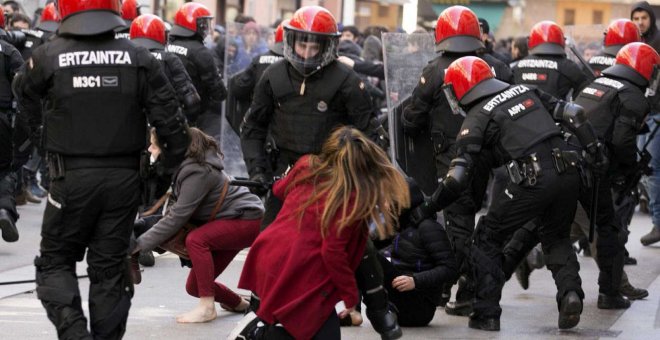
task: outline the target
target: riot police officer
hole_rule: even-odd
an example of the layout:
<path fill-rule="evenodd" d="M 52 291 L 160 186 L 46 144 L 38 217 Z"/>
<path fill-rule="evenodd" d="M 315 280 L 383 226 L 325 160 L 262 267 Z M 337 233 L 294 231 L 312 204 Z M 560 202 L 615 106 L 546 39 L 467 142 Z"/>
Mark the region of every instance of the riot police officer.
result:
<path fill-rule="evenodd" d="M 118 28 L 115 32 L 115 39 L 130 39 L 130 31 L 131 25 L 134 19 L 141 15 L 140 10 L 142 6 L 138 2 L 137 0 L 123 0 L 121 10 L 121 16 L 125 23 L 125 26 Z"/>
<path fill-rule="evenodd" d="M 435 30 L 436 50 L 441 53 L 424 68 L 420 81 L 413 92 L 410 102 L 404 109 L 401 118 L 405 133 L 412 136 L 419 134 L 421 129 L 430 129 L 435 157 L 436 178 L 442 178 L 448 171 L 450 162 L 456 155 L 456 139 L 464 117 L 453 114 L 441 90 L 446 68 L 455 60 L 464 56 L 476 56 L 478 51 L 484 49 L 478 18 L 470 9 L 462 6 L 453 6 L 444 10 L 438 17 Z M 481 207 L 489 176 L 490 166 L 476 167 L 473 171 L 484 171 L 472 177 L 472 183 L 457 202 L 444 210 L 445 225 L 462 273 L 466 276 L 469 272 L 465 259 L 467 251 L 465 245 L 473 233 L 476 213 Z M 472 296 L 471 281 L 464 277 L 457 293 L 455 302 L 450 302 L 445 306 L 448 314 L 467 316 L 470 312 Z M 507 65 L 485 53 L 482 58 L 494 68 L 496 77 L 505 82 L 512 82 L 512 75 Z M 434 190 L 431 188 L 422 188 L 426 190 Z"/>
<path fill-rule="evenodd" d="M 272 64 L 283 59 L 283 35 L 284 25 L 288 24 L 288 20 L 283 20 L 277 27 L 274 33 L 274 43 L 267 52 L 254 58 L 249 66 L 243 71 L 231 77 L 228 85 L 229 89 L 229 93 L 226 108 L 227 106 L 226 116 L 232 127 L 239 134 L 239 127 L 251 103 L 257 82 L 261 77 L 266 69 Z"/>
<path fill-rule="evenodd" d="M 605 33 L 602 51 L 588 60 L 589 65 L 598 77 L 603 70 L 615 64 L 616 55 L 620 49 L 628 43 L 641 41 L 639 30 L 633 22 L 627 19 L 617 19 L 610 23 Z"/>
<path fill-rule="evenodd" d="M 193 119 L 199 115 L 200 105 L 201 99 L 194 86 L 180 59 L 172 53 L 165 51 L 166 45 L 166 28 L 164 22 L 158 17 L 151 14 L 144 14 L 134 19 L 130 28 L 130 39 L 135 43 L 148 49 L 156 59 L 160 62 L 167 77 L 174 88 L 184 113 L 188 119 Z"/>
<path fill-rule="evenodd" d="M 515 84 L 533 85 L 546 92 L 560 99 L 567 99 L 567 95 L 572 91 L 572 96 L 576 97 L 578 92 L 588 83 L 587 77 L 574 62 L 566 58 L 564 33 L 560 26 L 551 21 L 542 21 L 533 26 L 528 41 L 529 55 L 516 63 L 512 69 Z"/>
<path fill-rule="evenodd" d="M 181 161 L 188 146 L 185 118 L 179 113 L 175 95 L 159 64 L 147 50 L 124 39 L 114 40 L 114 30 L 124 24 L 119 15 L 120 0 L 102 0 L 94 1 L 60 0 L 57 5 L 62 21 L 56 36 L 46 45 L 35 50 L 19 86 L 21 110 L 19 116 L 31 129 L 33 142 L 42 139 L 50 167 L 51 187 L 42 225 L 40 255 L 35 259 L 37 294 L 61 339 L 120 339 L 124 334 L 133 291 L 127 258 L 130 234 L 139 201 L 139 181 L 138 172 L 140 153 L 145 147 L 147 119 L 156 130 L 166 153 L 167 166 L 174 167 Z M 89 304 L 91 333 L 87 329 L 75 268 L 86 254 L 90 283 Z M 42 118 L 42 98 L 47 104 Z"/>
<path fill-rule="evenodd" d="M 51 3 L 46 5 L 41 15 L 39 24 L 33 29 L 21 29 L 21 32 L 25 34 L 26 40 L 24 44 L 19 46 L 19 50 L 24 60 L 28 60 L 31 56 L 33 50 L 47 42 L 57 29 L 59 25 L 60 18 L 54 3 Z"/>
<path fill-rule="evenodd" d="M 19 51 L 10 44 L 0 39 L 0 75 L 0 197 L 0 225 L 3 240 L 10 242 L 18 241 L 19 235 L 15 223 L 19 216 L 16 210 L 16 203 L 14 197 L 14 193 L 16 186 L 17 176 L 16 171 L 24 164 L 13 159 L 14 149 L 23 144 L 23 140 L 18 139 L 22 136 L 27 137 L 22 128 L 16 127 L 18 131 L 14 132 L 14 111 L 12 104 L 14 98 L 12 93 L 11 84 L 16 73 L 23 63 Z M 0 24 L 4 25 L 4 16 L 0 16 Z"/>
<path fill-rule="evenodd" d="M 630 171 L 636 168 L 637 160 L 636 138 L 644 124 L 644 118 L 651 112 L 651 106 L 645 95 L 646 88 L 657 79 L 660 63 L 660 55 L 650 46 L 640 42 L 626 44 L 618 51 L 614 65 L 602 71 L 602 76 L 583 89 L 576 100 L 577 104 L 583 106 L 601 141 L 607 146 L 610 166 L 599 180 L 596 217 L 597 243 L 597 260 L 600 271 L 598 282 L 599 286 L 598 309 L 615 309 L 628 308 L 630 303 L 620 292 L 624 260 L 624 248 L 627 238 L 626 226 L 615 211 L 612 189 L 617 193 L 622 188 L 631 187 L 629 182 L 636 175 Z M 590 202 L 590 196 L 584 195 L 582 202 Z M 586 210 L 590 211 L 591 204 L 583 204 Z"/>
<path fill-rule="evenodd" d="M 453 62 L 447 70 L 444 81 L 446 91 L 460 107 L 465 108 L 467 114 L 457 138 L 458 150 L 447 175 L 440 184 L 430 200 L 415 210 L 415 215 L 424 216 L 446 207 L 458 198 L 472 176 L 474 164 L 485 158 L 491 158 L 494 166 L 505 164 L 511 180 L 505 189 L 494 201 L 487 215 L 480 219 L 471 251 L 471 259 L 475 275 L 476 293 L 469 325 L 472 329 L 499 330 L 500 307 L 499 302 L 504 281 L 502 248 L 508 237 L 525 223 L 538 217 L 542 222 L 540 236 L 548 264 L 558 289 L 556 298 L 559 308 L 558 326 L 562 329 L 575 327 L 579 321 L 584 296 L 578 271 L 579 266 L 569 238 L 570 226 L 574 216 L 578 194 L 574 189 L 580 181 L 577 171 L 568 159 L 577 158 L 577 153 L 569 150 L 554 120 L 569 122 L 575 133 L 587 148 L 593 164 L 605 162 L 600 145 L 581 108 L 573 104 L 562 102 L 532 87 L 525 85 L 510 85 L 495 79 L 488 64 L 475 57 L 464 57 Z"/>
<path fill-rule="evenodd" d="M 200 117 L 189 117 L 189 123 L 196 124 L 207 133 L 217 137 L 220 133 L 219 128 L 221 109 L 221 103 L 227 96 L 226 88 L 216 67 L 211 53 L 203 44 L 204 39 L 211 34 L 213 17 L 204 5 L 197 3 L 184 3 L 175 15 L 174 25 L 170 33 L 170 43 L 167 47 L 167 51 L 175 54 L 181 59 L 201 99 L 200 112 Z"/>
<path fill-rule="evenodd" d="M 378 133 L 370 98 L 363 83 L 355 72 L 336 60 L 336 51 L 339 35 L 335 19 L 329 11 L 319 6 L 305 6 L 296 11 L 288 24 L 284 25 L 283 53 L 284 59 L 273 64 L 267 68 L 256 86 L 252 105 L 245 117 L 241 130 L 241 144 L 247 168 L 252 180 L 267 183 L 272 182 L 272 176 L 280 176 L 304 154 L 319 153 L 321 146 L 335 127 L 350 124 L 364 132 L 369 138 L 378 139 Z M 366 313 L 376 331 L 380 333 L 383 339 L 395 339 L 403 336 L 395 315 L 390 311 L 387 300 L 387 294 L 382 284 L 382 274 L 374 246 L 370 244 L 356 274 L 356 279 L 367 306 Z M 266 199 L 266 210 L 261 228 L 268 227 L 282 207 L 282 202 L 269 193 Z M 269 134 L 273 138 L 267 143 Z M 267 169 L 273 169 L 272 173 L 267 173 Z"/>

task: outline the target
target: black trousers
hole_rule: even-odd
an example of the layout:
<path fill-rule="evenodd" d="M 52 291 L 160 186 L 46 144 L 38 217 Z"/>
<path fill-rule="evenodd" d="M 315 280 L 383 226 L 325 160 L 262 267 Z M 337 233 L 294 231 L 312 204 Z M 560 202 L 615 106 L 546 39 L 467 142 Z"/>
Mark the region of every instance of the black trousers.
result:
<path fill-rule="evenodd" d="M 137 169 L 109 168 L 87 168 L 67 171 L 64 178 L 52 181 L 42 226 L 40 256 L 35 259 L 37 287 L 37 295 L 45 308 L 48 317 L 55 326 L 60 339 L 120 339 L 124 335 L 133 292 L 127 259 L 129 240 L 139 201 L 139 182 Z M 89 306 L 91 333 L 87 330 L 87 321 L 83 313 L 75 269 L 77 261 L 81 261 L 87 252 L 88 273 L 90 278 Z"/>
<path fill-rule="evenodd" d="M 471 177 L 471 182 L 468 188 L 462 192 L 459 198 L 453 203 L 444 209 L 443 212 L 445 227 L 459 267 L 459 273 L 466 276 L 467 282 L 466 287 L 473 288 L 471 274 L 471 270 L 469 266 L 469 247 L 475 226 L 475 215 L 480 210 L 487 189 L 490 169 L 490 165 L 487 160 L 479 159 L 481 163 L 475 162 L 473 169 L 474 174 Z M 436 155 L 435 161 L 438 178 L 444 178 L 449 170 L 451 160 L 455 157 L 456 150 L 453 144 L 446 152 Z M 458 301 L 472 300 L 473 296 L 471 289 L 457 290 L 456 299 Z M 452 282 L 448 284 L 453 284 L 456 282 Z"/>
<path fill-rule="evenodd" d="M 384 276 L 384 280 L 383 284 L 387 291 L 390 302 L 394 304 L 398 311 L 397 315 L 400 326 L 409 327 L 420 327 L 427 326 L 432 320 L 436 311 L 436 304 L 433 300 L 432 296 L 423 290 L 417 289 L 409 291 L 401 292 L 391 286 L 394 278 L 405 274 L 398 270 L 393 264 L 380 254 L 377 255 L 383 269 Z"/>
<path fill-rule="evenodd" d="M 596 219 L 596 231 L 598 235 L 596 242 L 597 252 L 597 261 L 599 268 L 599 292 L 609 295 L 615 295 L 619 293 L 623 273 L 625 245 L 628 233 L 625 224 L 628 220 L 628 215 L 623 215 L 625 211 L 617 211 L 613 202 L 611 178 L 604 178 L 600 180 Z M 504 270 L 506 276 L 510 277 L 516 266 L 539 241 L 536 224 L 540 221 L 532 221 L 516 232 L 506 247 Z M 591 190 L 581 188 L 579 197 L 579 201 L 588 214 L 591 210 Z"/>
<path fill-rule="evenodd" d="M 578 195 L 575 189 L 579 187 L 580 181 L 577 171 L 571 167 L 559 176 L 552 165 L 543 164 L 542 174 L 533 186 L 526 182 L 519 184 L 509 183 L 504 191 L 495 197 L 490 210 L 479 222 L 475 243 L 471 250 L 472 260 L 476 290 L 476 297 L 473 305 L 474 317 L 500 317 L 501 313 L 499 302 L 505 278 L 503 270 L 504 259 L 503 252 L 504 244 L 517 230 L 530 221 L 537 220 L 541 223 L 538 228 L 538 235 L 542 244 L 547 265 L 552 272 L 557 288 L 557 303 L 568 291 L 575 291 L 583 299 L 584 294 L 581 288 L 581 280 L 578 273 L 579 264 L 570 242 L 570 227 L 574 217 Z"/>

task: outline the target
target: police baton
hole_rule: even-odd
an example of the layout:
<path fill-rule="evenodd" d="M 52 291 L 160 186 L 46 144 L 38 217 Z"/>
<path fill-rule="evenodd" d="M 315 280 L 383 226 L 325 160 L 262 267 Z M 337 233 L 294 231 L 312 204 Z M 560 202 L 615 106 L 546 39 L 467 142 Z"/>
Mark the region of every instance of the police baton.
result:
<path fill-rule="evenodd" d="M 589 71 L 587 75 L 589 78 L 590 82 L 596 79 L 597 75 L 590 65 L 581 55 L 577 50 L 574 45 L 573 43 L 568 43 L 570 44 L 567 44 L 570 50 L 575 56 L 585 69 Z"/>
<path fill-rule="evenodd" d="M 593 243 L 595 229 L 595 225 L 597 213 L 598 202 L 599 192 L 600 176 L 598 175 L 592 170 L 593 180 L 593 185 L 591 193 L 591 200 L 589 216 L 590 223 L 589 226 L 589 238 L 588 236 L 589 243 Z"/>

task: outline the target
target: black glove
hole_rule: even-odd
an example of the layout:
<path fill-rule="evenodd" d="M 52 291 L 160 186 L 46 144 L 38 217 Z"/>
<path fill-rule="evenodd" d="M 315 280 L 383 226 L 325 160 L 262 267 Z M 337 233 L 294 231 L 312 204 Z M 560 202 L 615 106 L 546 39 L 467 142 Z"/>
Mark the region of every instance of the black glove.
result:
<path fill-rule="evenodd" d="M 266 175 L 263 169 L 257 168 L 253 174 L 249 179 L 252 181 L 259 182 L 263 184 L 263 186 L 257 187 L 250 187 L 249 190 L 254 194 L 259 196 L 263 196 L 267 194 L 272 184 L 272 180 Z"/>
<path fill-rule="evenodd" d="M 436 211 L 435 206 L 432 202 L 430 198 L 427 198 L 424 203 L 421 204 L 414 208 L 410 212 L 410 225 L 415 227 L 419 225 L 424 219 L 435 217 Z"/>
<path fill-rule="evenodd" d="M 607 172 L 609 165 L 609 160 L 607 156 L 607 151 L 605 147 L 602 143 L 598 143 L 595 147 L 587 148 L 585 155 L 585 160 L 589 165 L 596 176 L 603 177 Z"/>

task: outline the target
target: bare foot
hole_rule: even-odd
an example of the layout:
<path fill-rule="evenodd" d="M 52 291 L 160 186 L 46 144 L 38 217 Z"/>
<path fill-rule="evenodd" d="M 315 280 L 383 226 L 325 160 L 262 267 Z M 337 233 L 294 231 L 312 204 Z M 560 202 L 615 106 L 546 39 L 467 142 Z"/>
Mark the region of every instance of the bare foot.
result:
<path fill-rule="evenodd" d="M 202 306 L 198 306 L 190 311 L 186 313 L 180 315 L 175 318 L 178 323 L 199 323 L 208 322 L 213 320 L 217 317 L 217 313 L 215 307 L 209 308 Z"/>

